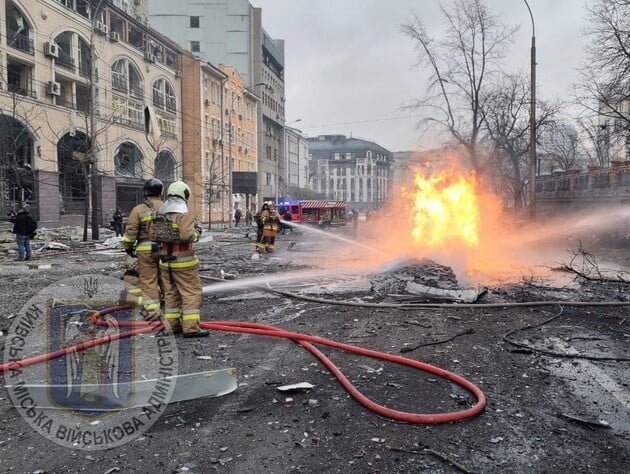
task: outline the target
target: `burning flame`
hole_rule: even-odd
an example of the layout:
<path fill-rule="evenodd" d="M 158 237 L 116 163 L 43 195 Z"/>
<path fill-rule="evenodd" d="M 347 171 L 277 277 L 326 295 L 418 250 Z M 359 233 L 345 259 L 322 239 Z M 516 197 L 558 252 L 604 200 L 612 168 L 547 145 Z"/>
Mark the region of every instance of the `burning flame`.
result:
<path fill-rule="evenodd" d="M 480 206 L 478 200 L 478 185 L 476 176 L 472 173 L 468 176 L 451 169 L 427 176 L 421 170 L 416 172 L 414 179 L 415 189 L 409 190 L 403 189 L 402 194 L 411 203 L 412 235 L 416 243 L 431 248 L 444 247 L 451 244 L 462 243 L 468 247 L 478 247 L 480 239 Z"/>

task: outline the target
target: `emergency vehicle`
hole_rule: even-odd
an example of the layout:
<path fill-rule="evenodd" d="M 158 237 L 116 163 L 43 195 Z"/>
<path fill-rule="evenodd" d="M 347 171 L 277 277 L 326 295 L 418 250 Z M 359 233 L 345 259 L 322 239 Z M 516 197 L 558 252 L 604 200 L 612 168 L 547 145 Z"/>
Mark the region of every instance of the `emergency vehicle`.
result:
<path fill-rule="evenodd" d="M 317 225 L 323 228 L 346 225 L 346 201 L 305 200 L 280 203 L 278 207 L 281 218 L 288 212 L 291 216 L 291 221 L 300 224 L 310 224 Z"/>

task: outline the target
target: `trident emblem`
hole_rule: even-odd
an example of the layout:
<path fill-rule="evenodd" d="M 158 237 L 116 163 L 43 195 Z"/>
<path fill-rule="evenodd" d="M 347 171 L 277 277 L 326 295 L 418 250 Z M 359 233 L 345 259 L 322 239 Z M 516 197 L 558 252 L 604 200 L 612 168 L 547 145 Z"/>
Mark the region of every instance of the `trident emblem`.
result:
<path fill-rule="evenodd" d="M 89 297 L 87 298 L 92 298 L 96 293 L 98 290 L 98 278 L 94 278 L 91 276 L 87 278 L 84 278 L 84 293 Z"/>

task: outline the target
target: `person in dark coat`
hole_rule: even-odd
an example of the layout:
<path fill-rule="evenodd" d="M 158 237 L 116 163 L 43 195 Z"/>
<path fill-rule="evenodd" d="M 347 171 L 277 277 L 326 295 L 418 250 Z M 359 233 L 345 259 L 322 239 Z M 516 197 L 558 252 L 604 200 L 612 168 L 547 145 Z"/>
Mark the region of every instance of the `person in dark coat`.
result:
<path fill-rule="evenodd" d="M 124 214 L 123 214 L 121 209 L 117 207 L 117 209 L 113 215 L 113 225 L 116 237 L 117 236 L 123 236 L 123 218 Z"/>
<path fill-rule="evenodd" d="M 16 241 L 18 249 L 18 260 L 22 261 L 25 260 L 30 260 L 31 256 L 30 238 L 34 238 L 37 227 L 37 223 L 30 215 L 27 209 L 21 208 L 18 212 L 14 220 L 13 233 L 16 234 Z"/>

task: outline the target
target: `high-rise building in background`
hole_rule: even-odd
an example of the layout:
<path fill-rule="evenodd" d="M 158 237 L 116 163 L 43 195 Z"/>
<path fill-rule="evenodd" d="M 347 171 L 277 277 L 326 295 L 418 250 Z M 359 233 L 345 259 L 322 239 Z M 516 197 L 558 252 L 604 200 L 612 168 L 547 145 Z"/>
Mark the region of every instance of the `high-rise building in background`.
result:
<path fill-rule="evenodd" d="M 310 172 L 311 188 L 317 192 L 323 194 L 327 199 L 344 200 L 348 203 L 348 208 L 363 212 L 376 209 L 383 205 L 391 194 L 393 156 L 391 152 L 371 141 L 339 135 L 321 135 L 317 137 L 308 138 L 310 159 Z"/>
<path fill-rule="evenodd" d="M 180 0 L 150 0 L 148 10 L 150 25 L 164 33 L 193 54 L 215 65 L 232 66 L 239 73 L 247 87 L 261 99 L 257 120 L 257 153 L 258 201 L 273 199 L 279 196 L 281 180 L 287 173 L 287 164 L 285 148 L 285 84 L 284 41 L 275 39 L 265 31 L 262 25 L 262 9 L 253 7 L 248 0 Z"/>

